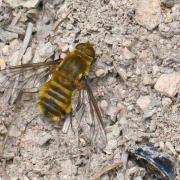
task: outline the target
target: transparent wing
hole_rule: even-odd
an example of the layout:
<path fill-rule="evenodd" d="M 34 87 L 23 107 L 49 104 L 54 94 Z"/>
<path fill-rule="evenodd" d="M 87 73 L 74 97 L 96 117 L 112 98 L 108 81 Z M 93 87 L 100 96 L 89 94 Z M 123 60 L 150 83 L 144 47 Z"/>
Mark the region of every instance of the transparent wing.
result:
<path fill-rule="evenodd" d="M 50 70 L 50 66 L 55 65 L 59 63 L 59 61 L 53 61 L 51 62 L 38 63 L 26 64 L 22 65 L 13 67 L 3 70 L 0 71 L 0 92 L 3 92 L 3 101 L 12 104 L 16 101 L 20 94 L 25 91 L 30 92 L 32 92 L 37 91 L 41 84 L 45 82 L 51 73 Z"/>
<path fill-rule="evenodd" d="M 83 133 L 83 134 L 87 140 L 89 140 L 92 144 L 93 145 L 101 149 L 104 149 L 106 145 L 107 141 L 106 133 L 105 132 L 103 120 L 101 112 L 94 97 L 89 83 L 87 79 L 85 79 L 84 78 L 83 83 L 84 88 L 80 91 L 78 99 L 79 99 L 75 111 L 77 115 L 76 118 L 78 122 L 80 129 L 82 129 Z"/>

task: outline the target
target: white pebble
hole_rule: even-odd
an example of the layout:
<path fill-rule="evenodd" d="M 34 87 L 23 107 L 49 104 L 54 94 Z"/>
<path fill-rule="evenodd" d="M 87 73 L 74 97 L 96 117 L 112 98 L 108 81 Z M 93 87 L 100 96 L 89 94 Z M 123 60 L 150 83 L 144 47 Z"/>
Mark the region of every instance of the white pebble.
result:
<path fill-rule="evenodd" d="M 165 96 L 162 100 L 162 105 L 165 107 L 169 107 L 167 106 L 171 105 L 172 101 L 170 98 L 166 97 Z"/>
<path fill-rule="evenodd" d="M 160 140 L 159 145 L 162 151 L 163 149 L 164 151 L 165 145 L 163 141 L 162 140 L 161 142 Z"/>
<path fill-rule="evenodd" d="M 0 59 L 0 70 L 1 70 L 5 69 L 6 65 L 4 59 Z"/>
<path fill-rule="evenodd" d="M 10 46 L 6 45 L 2 48 L 2 51 L 3 55 L 7 56 L 8 54 L 9 56 L 9 47 Z"/>
<path fill-rule="evenodd" d="M 12 137 L 17 137 L 21 135 L 21 134 L 20 130 L 15 126 L 13 124 L 10 128 L 9 132 L 9 136 Z"/>
<path fill-rule="evenodd" d="M 123 50 L 123 52 L 124 58 L 128 60 L 135 59 L 136 55 L 135 57 L 135 54 L 130 51 L 125 47 Z"/>
<path fill-rule="evenodd" d="M 166 142 L 165 144 L 168 149 L 175 155 L 176 155 L 176 152 L 173 146 L 170 142 Z"/>
<path fill-rule="evenodd" d="M 0 134 L 2 134 L 2 135 L 7 133 L 7 129 L 4 125 L 0 125 Z"/>
<path fill-rule="evenodd" d="M 104 69 L 98 69 L 98 71 L 97 69 L 95 73 L 97 77 L 101 77 L 105 76 L 106 72 Z"/>
<path fill-rule="evenodd" d="M 105 112 L 107 111 L 108 106 L 108 102 L 106 100 L 102 100 L 100 104 L 101 109 Z"/>
<path fill-rule="evenodd" d="M 140 176 L 136 176 L 138 177 L 134 177 L 133 180 L 142 180 L 144 179 Z"/>
<path fill-rule="evenodd" d="M 149 106 L 151 102 L 150 97 L 151 96 L 140 96 L 137 101 L 137 105 L 143 110 L 147 109 Z"/>
<path fill-rule="evenodd" d="M 176 146 L 175 149 L 179 154 L 180 152 L 180 144 Z"/>
<path fill-rule="evenodd" d="M 60 56 L 61 59 L 64 59 L 66 57 L 66 53 L 61 53 Z"/>
<path fill-rule="evenodd" d="M 66 52 L 69 48 L 70 47 L 66 44 L 62 44 L 61 43 L 60 48 L 62 52 Z"/>
<path fill-rule="evenodd" d="M 164 74 L 159 77 L 154 87 L 156 91 L 158 91 L 165 95 L 167 95 L 171 97 L 173 97 L 177 94 L 180 89 L 180 74 L 179 72 L 175 72 L 171 74 Z"/>
<path fill-rule="evenodd" d="M 123 45 L 125 47 L 131 47 L 132 45 L 132 41 L 127 39 L 123 40 L 122 46 Z"/>
<path fill-rule="evenodd" d="M 152 85 L 153 83 L 153 81 L 149 75 L 145 75 L 143 79 L 143 84 L 146 85 Z"/>

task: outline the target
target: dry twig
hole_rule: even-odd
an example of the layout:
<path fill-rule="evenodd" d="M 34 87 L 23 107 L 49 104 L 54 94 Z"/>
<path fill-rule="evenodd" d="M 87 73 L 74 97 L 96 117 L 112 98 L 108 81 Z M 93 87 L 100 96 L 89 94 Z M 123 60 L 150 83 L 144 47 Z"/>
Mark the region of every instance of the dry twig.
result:
<path fill-rule="evenodd" d="M 113 164 L 107 166 L 100 170 L 99 172 L 95 173 L 93 177 L 92 176 L 92 180 L 100 180 L 101 176 L 113 170 L 114 169 L 122 167 L 123 163 L 124 162 L 118 161 L 120 162 L 117 162 Z"/>
<path fill-rule="evenodd" d="M 33 24 L 32 23 L 28 23 L 28 24 L 25 36 L 23 43 L 19 52 L 18 58 L 17 62 L 21 60 L 27 48 L 31 38 L 33 28 Z"/>
<path fill-rule="evenodd" d="M 11 26 L 15 26 L 21 17 L 22 14 L 20 10 L 18 13 L 13 19 L 10 25 Z"/>

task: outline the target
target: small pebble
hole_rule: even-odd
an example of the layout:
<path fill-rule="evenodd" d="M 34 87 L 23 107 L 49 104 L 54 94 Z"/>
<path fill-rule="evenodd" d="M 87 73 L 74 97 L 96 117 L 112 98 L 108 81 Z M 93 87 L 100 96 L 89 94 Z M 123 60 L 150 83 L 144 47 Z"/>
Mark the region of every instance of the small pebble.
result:
<path fill-rule="evenodd" d="M 19 180 L 19 178 L 17 177 L 10 177 L 11 180 Z"/>
<path fill-rule="evenodd" d="M 157 27 L 159 23 L 159 19 L 161 14 L 161 9 L 160 4 L 158 0 L 136 0 L 134 1 L 135 9 L 135 19 L 137 22 L 139 24 L 147 29 L 151 31 L 156 27 Z"/>
<path fill-rule="evenodd" d="M 143 110 L 147 109 L 149 106 L 151 102 L 150 97 L 151 96 L 140 96 L 137 101 L 137 105 Z"/>
<path fill-rule="evenodd" d="M 69 51 L 74 51 L 75 49 L 74 45 L 70 45 L 69 47 Z"/>
<path fill-rule="evenodd" d="M 110 116 L 111 120 L 115 120 L 115 119 L 117 115 L 122 109 L 120 108 L 123 108 L 119 105 L 117 106 L 109 106 L 109 107 L 106 114 Z"/>
<path fill-rule="evenodd" d="M 119 111 L 124 111 L 126 109 L 124 105 L 120 102 L 117 103 L 117 109 L 118 107 Z"/>
<path fill-rule="evenodd" d="M 171 97 L 174 97 L 178 92 L 179 90 L 180 92 L 180 74 L 179 72 L 175 72 L 171 74 L 164 74 L 159 77 L 155 85 L 155 90 L 160 92 L 165 95 L 167 95 Z"/>
<path fill-rule="evenodd" d="M 152 85 L 153 83 L 153 81 L 149 75 L 145 75 L 143 79 L 143 84 L 146 85 Z"/>
<path fill-rule="evenodd" d="M 64 59 L 66 57 L 66 53 L 61 53 L 60 56 L 61 59 Z"/>
<path fill-rule="evenodd" d="M 130 176 L 140 176 L 144 177 L 146 173 L 146 170 L 143 168 L 135 166 L 136 167 L 133 167 L 127 170 L 127 175 Z"/>
<path fill-rule="evenodd" d="M 141 73 L 141 69 L 138 67 L 137 67 L 135 72 L 136 72 L 137 75 L 140 75 Z"/>
<path fill-rule="evenodd" d="M 121 126 L 122 124 L 122 126 L 128 123 L 127 119 L 125 118 L 127 117 L 122 117 L 119 122 Z"/>
<path fill-rule="evenodd" d="M 144 119 L 148 119 L 151 118 L 156 111 L 156 109 L 151 109 L 153 110 L 148 110 L 144 112 L 144 116 L 143 114 Z"/>
<path fill-rule="evenodd" d="M 114 124 L 116 125 L 111 126 L 111 133 L 110 131 L 107 135 L 108 140 L 110 140 L 117 139 L 119 137 L 120 131 L 120 127 L 119 129 L 118 125 Z"/>
<path fill-rule="evenodd" d="M 132 45 L 132 41 L 130 40 L 127 39 L 123 40 L 122 46 L 127 47 L 131 47 Z"/>
<path fill-rule="evenodd" d="M 109 140 L 104 150 L 104 152 L 106 152 L 108 154 L 112 154 L 113 150 L 116 149 L 118 144 L 116 139 L 112 139 L 110 140 Z"/>
<path fill-rule="evenodd" d="M 165 144 L 168 149 L 175 155 L 176 155 L 176 152 L 173 146 L 170 142 L 166 142 Z"/>
<path fill-rule="evenodd" d="M 29 180 L 29 178 L 27 176 L 23 176 L 22 180 Z"/>
<path fill-rule="evenodd" d="M 164 151 L 165 145 L 163 141 L 162 140 L 161 142 L 160 140 L 159 145 L 162 151 L 163 149 Z"/>
<path fill-rule="evenodd" d="M 21 132 L 20 131 L 16 126 L 12 125 L 9 130 L 9 136 L 12 137 L 17 137 L 21 135 Z"/>
<path fill-rule="evenodd" d="M 156 75 L 160 70 L 160 68 L 156 65 L 154 65 L 153 68 L 153 75 Z"/>
<path fill-rule="evenodd" d="M 128 111 L 132 111 L 134 109 L 134 105 L 128 105 L 127 108 Z"/>
<path fill-rule="evenodd" d="M 152 120 L 150 124 L 150 128 L 149 126 L 150 132 L 155 132 L 157 126 L 155 121 Z"/>
<path fill-rule="evenodd" d="M 125 47 L 123 50 L 123 54 L 125 59 L 130 60 L 135 59 L 136 55 L 135 57 L 135 54 L 130 51 Z"/>
<path fill-rule="evenodd" d="M 31 60 L 33 56 L 32 53 L 32 48 L 30 47 L 28 48 L 27 48 L 26 52 L 23 56 L 23 61 L 22 59 L 23 64 L 29 63 Z"/>
<path fill-rule="evenodd" d="M 4 42 L 8 42 L 18 38 L 18 34 L 16 33 L 6 31 L 2 29 L 0 29 L 0 40 Z"/>
<path fill-rule="evenodd" d="M 84 147 L 87 146 L 87 141 L 86 143 L 85 139 L 81 138 L 79 138 L 79 142 L 80 146 Z"/>
<path fill-rule="evenodd" d="M 175 149 L 179 154 L 180 152 L 180 144 L 176 146 Z"/>
<path fill-rule="evenodd" d="M 39 55 L 44 58 L 47 58 L 53 55 L 55 50 L 55 46 L 53 45 L 49 42 L 45 44 L 41 44 L 39 47 Z"/>
<path fill-rule="evenodd" d="M 172 104 L 172 100 L 170 98 L 166 97 L 165 96 L 162 100 L 162 105 L 165 107 L 167 107 L 171 105 Z"/>
<path fill-rule="evenodd" d="M 140 176 L 136 176 L 138 177 L 134 177 L 133 180 L 142 180 L 144 179 Z"/>
<path fill-rule="evenodd" d="M 13 52 L 9 58 L 9 62 L 10 66 L 13 66 L 20 65 L 20 61 L 18 61 L 19 51 L 18 49 L 17 51 Z"/>
<path fill-rule="evenodd" d="M 38 178 L 37 177 L 33 177 L 32 180 L 38 180 Z"/>
<path fill-rule="evenodd" d="M 127 77 L 125 69 L 122 68 L 117 66 L 118 67 L 115 67 L 116 70 L 118 74 L 122 79 L 124 81 L 128 80 L 127 79 Z"/>
<path fill-rule="evenodd" d="M 105 174 L 101 176 L 101 180 L 109 180 L 109 178 L 108 174 Z"/>
<path fill-rule="evenodd" d="M 45 145 L 52 137 L 50 134 L 46 133 L 42 133 L 38 139 L 38 144 L 41 146 Z"/>
<path fill-rule="evenodd" d="M 0 125 L 0 134 L 1 134 L 3 135 L 7 133 L 7 129 L 4 125 Z"/>
<path fill-rule="evenodd" d="M 60 47 L 58 48 L 60 48 L 62 52 L 67 52 L 69 48 L 68 44 L 62 44 L 58 46 Z"/>
<path fill-rule="evenodd" d="M 9 54 L 9 46 L 7 45 L 5 45 L 1 50 L 3 54 L 3 55 L 8 56 Z"/>
<path fill-rule="evenodd" d="M 95 73 L 97 77 L 104 77 L 106 75 L 106 71 L 103 69 L 98 69 L 98 71 L 97 69 Z"/>
<path fill-rule="evenodd" d="M 116 180 L 125 180 L 124 174 L 120 172 L 118 172 L 116 178 Z"/>
<path fill-rule="evenodd" d="M 77 166 L 74 165 L 70 159 L 66 159 L 68 160 L 64 160 L 63 164 L 61 165 L 61 169 L 62 173 L 66 174 L 67 175 L 71 175 L 76 173 L 77 171 Z"/>
<path fill-rule="evenodd" d="M 108 102 L 106 100 L 102 100 L 100 104 L 101 109 L 105 112 L 107 111 L 108 106 Z"/>
<path fill-rule="evenodd" d="M 5 69 L 6 65 L 4 59 L 0 59 L 0 70 L 1 70 Z"/>

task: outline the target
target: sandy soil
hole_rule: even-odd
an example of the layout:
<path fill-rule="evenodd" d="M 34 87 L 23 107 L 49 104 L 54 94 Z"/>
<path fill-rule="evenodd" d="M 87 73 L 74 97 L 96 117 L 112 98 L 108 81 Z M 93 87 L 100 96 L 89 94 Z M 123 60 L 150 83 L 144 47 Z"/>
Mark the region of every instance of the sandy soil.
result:
<path fill-rule="evenodd" d="M 143 0 L 89 0 L 85 1 L 79 0 L 55 0 L 33 5 L 34 0 L 29 5 L 22 1 L 21 8 L 15 7 L 17 3 L 7 0 L 9 4 L 1 15 L 0 44 L 1 59 L 10 65 L 17 65 L 18 53 L 23 51 L 21 47 L 29 23 L 33 23 L 33 33 L 20 61 L 27 63 L 28 61 L 41 62 L 47 59 L 55 60 L 66 55 L 67 51 L 72 50 L 76 43 L 89 41 L 93 43 L 96 51 L 96 61 L 92 68 L 90 76 L 92 80 L 92 89 L 99 105 L 102 110 L 107 133 L 108 142 L 106 148 L 102 151 L 93 150 L 83 138 L 78 138 L 77 134 L 70 129 L 66 135 L 62 131 L 63 123 L 56 124 L 40 116 L 36 106 L 37 93 L 24 93 L 22 98 L 14 105 L 0 104 L 0 142 L 1 148 L 6 136 L 7 140 L 0 162 L 0 179 L 27 180 L 65 179 L 70 180 L 92 179 L 98 176 L 97 172 L 101 172 L 105 169 L 104 174 L 100 178 L 104 180 L 113 179 L 131 179 L 135 180 L 148 179 L 156 179 L 147 174 L 146 169 L 128 158 L 127 166 L 123 169 L 119 162 L 126 161 L 126 152 L 131 151 L 146 143 L 152 143 L 162 154 L 169 154 L 176 167 L 176 180 L 180 179 L 180 51 L 180 32 L 179 28 L 180 14 L 180 4 L 176 1 L 166 1 L 152 0 L 148 3 Z M 0 67 L 4 66 L 1 62 Z M 107 170 L 109 166 L 111 170 Z"/>

